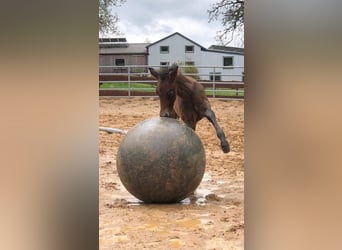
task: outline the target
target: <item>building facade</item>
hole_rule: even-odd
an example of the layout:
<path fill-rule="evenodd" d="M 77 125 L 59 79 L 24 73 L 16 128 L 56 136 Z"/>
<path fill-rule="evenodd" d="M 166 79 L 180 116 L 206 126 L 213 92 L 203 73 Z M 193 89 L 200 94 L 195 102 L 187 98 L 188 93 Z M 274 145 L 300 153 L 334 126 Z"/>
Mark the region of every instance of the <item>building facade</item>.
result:
<path fill-rule="evenodd" d="M 127 72 L 127 68 L 121 66 L 132 65 L 148 65 L 147 51 L 146 47 L 150 43 L 127 43 L 126 38 L 102 38 L 99 42 L 99 57 L 100 73 L 114 73 Z M 143 72 L 147 70 L 143 67 L 141 68 L 135 68 L 132 70 Z"/>
<path fill-rule="evenodd" d="M 148 65 L 154 67 L 156 66 L 169 65 L 173 63 L 179 63 L 187 65 L 193 65 L 198 69 L 201 80 L 212 80 L 214 77 L 216 80 L 229 81 L 243 81 L 244 69 L 244 49 L 231 47 L 219 46 L 214 45 L 208 48 L 208 49 L 195 42 L 181 34 L 176 32 L 147 46 L 148 60 Z"/>
<path fill-rule="evenodd" d="M 100 73 L 127 73 L 127 68 L 122 66 L 133 65 L 142 65 L 142 68 L 137 67 L 130 69 L 134 72 L 140 73 L 142 72 L 147 73 L 147 69 L 146 64 L 150 67 L 157 67 L 169 65 L 176 63 L 188 66 L 193 66 L 197 68 L 200 80 L 235 81 L 244 81 L 244 48 L 239 48 L 213 45 L 208 48 L 204 47 L 192 40 L 177 32 L 172 34 L 153 43 L 127 43 L 126 38 L 103 38 L 99 40 L 99 55 Z"/>

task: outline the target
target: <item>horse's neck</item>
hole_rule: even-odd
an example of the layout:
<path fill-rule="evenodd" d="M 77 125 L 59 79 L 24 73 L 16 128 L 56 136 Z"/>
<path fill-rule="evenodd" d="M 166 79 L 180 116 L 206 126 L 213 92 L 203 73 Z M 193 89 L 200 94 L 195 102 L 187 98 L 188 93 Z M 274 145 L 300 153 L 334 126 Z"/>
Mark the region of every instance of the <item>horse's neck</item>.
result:
<path fill-rule="evenodd" d="M 203 118 L 203 111 L 208 105 L 204 90 L 201 84 L 194 79 L 190 77 L 183 76 L 177 77 L 175 82 L 176 84 L 176 93 L 178 98 L 180 98 L 177 102 L 182 113 L 180 116 L 183 120 L 187 122 L 191 122 L 191 127 L 195 130 L 196 122 Z"/>
<path fill-rule="evenodd" d="M 194 83 L 192 79 L 183 75 L 180 74 L 176 76 L 175 82 L 176 92 L 179 93 L 186 93 L 191 94 L 192 90 L 193 92 L 193 87 Z"/>
<path fill-rule="evenodd" d="M 208 106 L 208 100 L 205 93 L 203 85 L 202 85 L 194 79 L 190 77 L 187 77 L 182 75 L 178 75 L 175 80 L 176 90 L 176 94 L 184 100 L 182 101 L 189 101 L 191 102 L 193 106 L 204 106 L 202 105 Z"/>

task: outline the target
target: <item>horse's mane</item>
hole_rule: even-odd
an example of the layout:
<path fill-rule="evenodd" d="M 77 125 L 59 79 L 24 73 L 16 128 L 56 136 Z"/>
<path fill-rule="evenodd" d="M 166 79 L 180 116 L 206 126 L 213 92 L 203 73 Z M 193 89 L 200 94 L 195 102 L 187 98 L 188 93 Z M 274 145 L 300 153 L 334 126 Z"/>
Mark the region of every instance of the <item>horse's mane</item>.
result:
<path fill-rule="evenodd" d="M 167 76 L 169 72 L 169 68 L 164 66 L 165 67 L 161 67 L 159 71 L 159 75 L 162 80 L 164 80 Z"/>
<path fill-rule="evenodd" d="M 179 71 L 175 80 L 176 89 L 177 95 L 181 96 L 180 97 L 193 100 L 193 102 L 200 103 L 204 101 L 202 100 L 207 100 L 204 89 L 203 85 L 196 81 L 194 78 L 187 76 L 184 75 Z"/>
<path fill-rule="evenodd" d="M 206 99 L 204 89 L 204 87 L 198 82 L 193 78 L 188 76 L 183 75 L 180 69 L 181 68 L 177 68 L 177 75 L 174 82 L 177 93 L 182 97 L 188 97 L 202 98 Z M 176 69 L 174 68 L 179 66 L 175 63 L 171 65 L 173 66 L 164 66 L 160 68 L 159 73 L 160 78 L 163 80 L 167 77 L 171 70 Z"/>

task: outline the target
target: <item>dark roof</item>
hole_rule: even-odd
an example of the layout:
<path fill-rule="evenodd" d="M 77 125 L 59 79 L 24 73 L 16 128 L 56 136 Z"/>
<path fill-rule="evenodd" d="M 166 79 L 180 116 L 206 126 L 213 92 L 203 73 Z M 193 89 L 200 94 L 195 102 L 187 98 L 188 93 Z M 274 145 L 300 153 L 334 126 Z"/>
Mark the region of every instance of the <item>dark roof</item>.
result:
<path fill-rule="evenodd" d="M 171 37 L 175 35 L 178 35 L 189 41 L 205 50 L 206 48 L 190 39 L 187 37 L 183 35 L 178 32 L 176 32 L 172 34 L 157 41 L 148 45 L 147 48 L 158 43 Z"/>
<path fill-rule="evenodd" d="M 178 32 L 176 32 L 174 33 L 146 46 L 146 48 L 147 48 L 156 44 L 171 37 L 175 35 L 178 35 L 189 41 L 194 44 L 198 46 L 204 51 L 220 53 L 235 54 L 239 54 L 243 55 L 244 54 L 244 50 L 243 48 L 231 47 L 215 45 L 210 46 L 208 49 L 199 44 L 194 41 L 183 35 Z"/>
<path fill-rule="evenodd" d="M 244 48 L 232 47 L 216 45 L 211 45 L 208 49 L 208 50 L 215 51 L 219 51 L 219 52 L 223 51 L 228 52 L 239 53 L 244 54 Z"/>
<path fill-rule="evenodd" d="M 105 47 L 100 46 L 99 53 L 100 54 L 147 54 L 147 51 L 146 46 L 150 43 L 127 43 L 126 46 L 114 46 L 109 47 L 105 46 Z"/>

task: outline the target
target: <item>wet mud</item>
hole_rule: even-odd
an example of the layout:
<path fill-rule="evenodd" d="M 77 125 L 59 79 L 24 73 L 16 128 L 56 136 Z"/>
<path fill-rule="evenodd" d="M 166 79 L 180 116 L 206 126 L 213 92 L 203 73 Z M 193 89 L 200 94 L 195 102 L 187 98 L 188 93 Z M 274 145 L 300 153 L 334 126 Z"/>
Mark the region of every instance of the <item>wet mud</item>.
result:
<path fill-rule="evenodd" d="M 224 131 L 231 145 L 231 153 L 225 154 L 221 151 L 220 143 L 211 124 L 205 118 L 198 123 L 196 132 L 204 145 L 206 156 L 206 168 L 202 181 L 194 193 L 180 202 L 173 204 L 146 204 L 138 200 L 127 191 L 120 181 L 116 168 L 116 154 L 121 141 L 125 135 L 119 134 L 111 134 L 101 131 L 99 133 L 99 238 L 100 249 L 223 249 L 243 249 L 244 229 L 244 153 L 243 143 L 244 135 L 244 103 L 240 100 L 229 100 L 211 99 L 211 104 L 220 125 Z M 159 115 L 159 100 L 155 98 L 144 98 L 140 97 L 128 98 L 116 98 L 100 97 L 99 120 L 99 126 L 104 126 L 127 130 L 144 120 Z"/>

